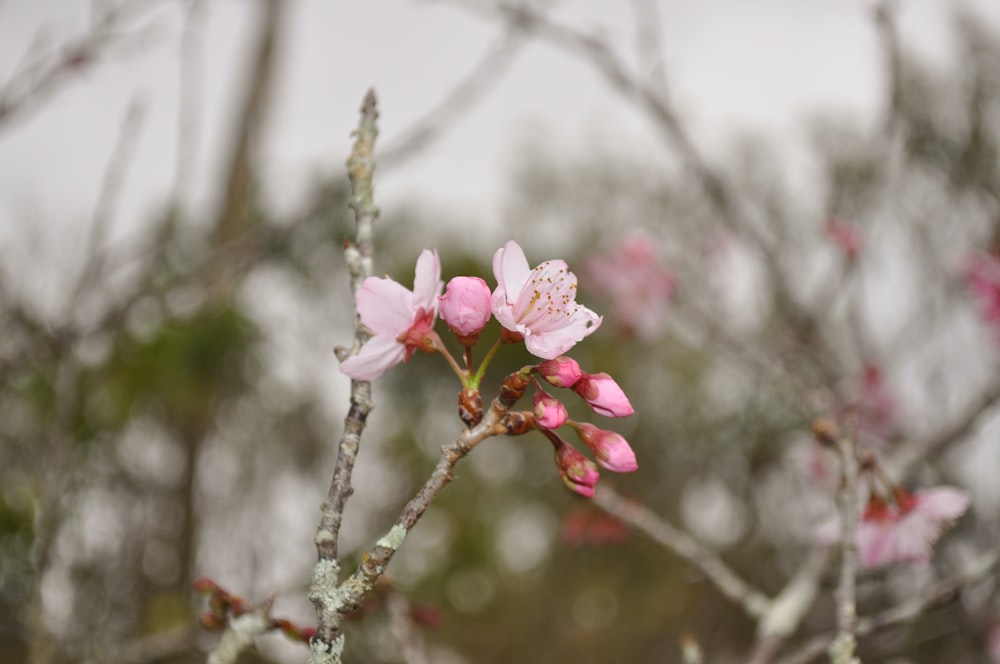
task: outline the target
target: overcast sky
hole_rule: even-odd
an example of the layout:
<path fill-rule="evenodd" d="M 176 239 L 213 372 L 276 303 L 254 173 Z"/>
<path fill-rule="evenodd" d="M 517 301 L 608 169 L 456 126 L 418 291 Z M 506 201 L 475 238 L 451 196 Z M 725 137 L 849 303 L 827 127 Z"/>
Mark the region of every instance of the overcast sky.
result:
<path fill-rule="evenodd" d="M 819 112 L 873 122 L 880 105 L 883 75 L 870 0 L 664 0 L 659 3 L 667 77 L 672 94 L 698 142 L 714 151 L 739 132 L 755 131 L 786 145 L 801 141 L 806 116 Z M 275 105 L 264 150 L 269 196 L 276 207 L 292 206 L 312 177 L 341 169 L 364 89 L 375 85 L 380 96 L 382 141 L 390 142 L 435 104 L 485 52 L 500 26 L 449 3 L 411 0 L 291 0 Z M 61 235 L 83 232 L 93 210 L 98 188 L 128 104 L 140 99 L 147 111 L 114 226 L 116 238 L 138 227 L 151 209 L 167 200 L 175 179 L 182 24 L 181 3 L 164 0 L 160 9 L 148 13 L 141 43 L 86 71 L 41 106 L 17 122 L 0 127 L 0 240 L 12 243 L 28 223 Z M 548 45 L 533 43 L 524 48 L 488 95 L 441 141 L 406 167 L 378 178 L 380 203 L 388 208 L 412 197 L 478 218 L 494 216 L 519 140 L 534 131 L 551 153 L 574 152 L 593 141 L 616 144 L 641 156 L 648 150 L 663 150 L 644 119 L 613 93 L 587 65 Z M 197 134 L 203 147 L 188 174 L 190 210 L 203 214 L 213 200 L 217 172 L 259 5 L 247 0 L 203 0 L 204 19 L 198 28 L 201 68 Z M 39 34 L 53 44 L 85 30 L 91 4 L 80 0 L 0 0 L 0 82 L 8 79 Z M 994 25 L 1000 24 L 1000 1 L 906 0 L 899 11 L 903 45 L 943 64 L 952 49 L 951 17 L 956 7 L 970 7 Z M 599 30 L 620 53 L 635 63 L 635 23 L 626 0 L 562 0 L 555 15 L 578 28 Z"/>

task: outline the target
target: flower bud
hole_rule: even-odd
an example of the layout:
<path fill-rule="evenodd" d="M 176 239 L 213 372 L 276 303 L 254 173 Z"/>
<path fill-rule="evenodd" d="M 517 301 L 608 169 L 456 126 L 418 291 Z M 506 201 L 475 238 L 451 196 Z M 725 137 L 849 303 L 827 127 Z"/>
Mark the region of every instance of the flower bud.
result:
<path fill-rule="evenodd" d="M 609 470 L 616 472 L 631 472 L 637 469 L 637 462 L 633 451 L 624 437 L 615 432 L 601 429 L 589 423 L 584 423 L 577 426 L 577 431 L 582 441 L 593 451 L 598 463 Z"/>
<path fill-rule="evenodd" d="M 511 408 L 524 394 L 527 387 L 531 382 L 528 376 L 518 371 L 507 376 L 501 385 L 498 399 L 504 407 Z"/>
<path fill-rule="evenodd" d="M 588 403 L 594 412 L 605 416 L 618 418 L 633 414 L 634 410 L 620 386 L 606 372 L 597 374 L 583 373 L 581 379 L 571 388 Z"/>
<path fill-rule="evenodd" d="M 535 393 L 534 398 L 534 412 L 536 423 L 540 426 L 547 429 L 556 429 L 563 425 L 568 419 L 568 414 L 564 405 L 556 398 L 542 390 L 538 389 Z"/>
<path fill-rule="evenodd" d="M 507 435 L 517 436 L 526 434 L 535 429 L 536 425 L 535 418 L 532 413 L 525 411 L 513 411 L 504 416 L 500 423 L 503 428 L 503 433 Z"/>
<path fill-rule="evenodd" d="M 459 393 L 458 402 L 458 410 L 460 418 L 468 429 L 478 424 L 483 419 L 483 403 L 481 393 L 475 389 L 464 389 Z"/>
<path fill-rule="evenodd" d="M 571 358 L 564 356 L 560 356 L 554 359 L 544 361 L 538 365 L 538 373 L 548 382 L 554 386 L 568 388 L 572 387 L 579 381 L 583 374 L 577 362 Z"/>
<path fill-rule="evenodd" d="M 445 293 L 439 297 L 439 312 L 441 317 L 463 345 L 468 347 L 474 344 L 491 317 L 491 291 L 485 281 L 478 277 L 459 276 L 452 279 L 447 284 Z"/>
<path fill-rule="evenodd" d="M 201 627 L 207 630 L 214 631 L 220 630 L 224 627 L 225 619 L 224 615 L 220 615 L 210 611 L 202 614 L 199 618 L 199 623 Z"/>
<path fill-rule="evenodd" d="M 556 446 L 555 457 L 557 467 L 564 484 L 573 491 L 588 498 L 593 498 L 596 484 L 599 479 L 598 467 L 572 446 L 560 439 L 553 441 Z"/>

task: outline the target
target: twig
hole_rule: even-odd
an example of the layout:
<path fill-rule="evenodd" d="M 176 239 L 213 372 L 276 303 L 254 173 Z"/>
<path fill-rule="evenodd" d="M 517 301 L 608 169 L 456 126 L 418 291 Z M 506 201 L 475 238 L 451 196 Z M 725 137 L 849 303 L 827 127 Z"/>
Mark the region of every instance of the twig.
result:
<path fill-rule="evenodd" d="M 598 487 L 592 502 L 611 515 L 642 531 L 658 543 L 698 567 L 723 595 L 741 607 L 749 616 L 759 619 L 767 615 L 772 605 L 772 600 L 745 581 L 728 567 L 717 555 L 684 531 L 680 530 L 663 520 L 647 507 L 625 499 L 608 486 L 601 483 Z"/>
<path fill-rule="evenodd" d="M 911 475 L 920 463 L 928 461 L 939 454 L 951 443 L 969 434 L 983 415 L 1000 401 L 1000 380 L 996 380 L 983 390 L 951 425 L 938 433 L 922 441 L 917 441 L 902 448 L 884 464 L 891 474 L 901 478 Z"/>
<path fill-rule="evenodd" d="M 217 647 L 208 657 L 207 664 L 235 664 L 240 654 L 252 645 L 257 637 L 273 629 L 266 616 L 254 610 L 229 621 Z"/>
<path fill-rule="evenodd" d="M 855 656 L 856 643 L 855 630 L 857 621 L 856 600 L 856 578 L 858 559 L 856 536 L 858 509 L 857 488 L 859 473 L 854 440 L 849 436 L 843 436 L 837 440 L 837 444 L 842 466 L 842 481 L 837 500 L 841 526 L 841 561 L 840 578 L 836 595 L 837 603 L 837 635 L 829 645 L 828 652 L 832 664 L 861 664 Z"/>
<path fill-rule="evenodd" d="M 378 163 L 382 169 L 391 169 L 402 164 L 439 138 L 443 132 L 456 126 L 454 120 L 480 99 L 490 90 L 493 83 L 503 75 L 524 43 L 524 23 L 515 17 L 508 21 L 507 25 L 489 48 L 486 53 L 451 90 L 434 107 L 418 120 L 401 136 L 388 145 L 382 152 Z"/>
<path fill-rule="evenodd" d="M 327 497 L 321 506 L 321 517 L 315 538 L 318 559 L 309 596 L 316 608 L 318 617 L 317 634 L 313 641 L 313 664 L 335 660 L 325 658 L 335 652 L 338 639 L 342 642 L 339 627 L 341 601 L 335 598 L 339 573 L 338 544 L 340 526 L 346 502 L 353 492 L 351 477 L 367 416 L 373 408 L 370 382 L 352 380 L 349 412 L 345 419 L 344 430 L 338 445 L 338 455 Z M 369 89 L 360 108 L 361 116 L 355 142 L 347 164 L 353 193 L 350 204 L 355 213 L 357 229 L 356 243 L 346 249 L 352 292 L 356 292 L 365 278 L 372 274 L 373 228 L 379 212 L 373 201 L 374 144 L 378 132 L 376 122 L 378 115 L 375 91 Z M 370 337 L 356 315 L 354 338 L 355 350 Z"/>
<path fill-rule="evenodd" d="M 441 456 L 433 472 L 416 495 L 408 501 L 396 522 L 376 543 L 373 549 L 362 555 L 362 561 L 358 569 L 338 587 L 339 562 L 335 560 L 320 560 L 315 569 L 309 597 L 317 607 L 319 624 L 326 628 L 325 635 L 320 630 L 310 643 L 312 654 L 309 664 L 340 664 L 345 639 L 339 628 L 340 616 L 358 608 L 364 598 L 372 589 L 409 533 L 435 499 L 454 478 L 453 469 L 474 447 L 487 438 L 507 432 L 502 420 L 509 407 L 498 398 L 493 403 L 481 422 L 471 429 L 467 429 L 452 443 L 442 447 Z"/>
<path fill-rule="evenodd" d="M 951 599 L 963 588 L 976 582 L 992 573 L 1000 560 L 1000 549 L 994 548 L 979 556 L 966 571 L 952 578 L 939 582 L 927 593 L 904 601 L 877 614 L 859 619 L 855 629 L 856 636 L 866 636 L 889 627 L 910 622 L 916 619 L 928 609 Z M 829 633 L 812 638 L 794 653 L 778 661 L 777 664 L 806 664 L 820 656 L 834 635 Z"/>
<path fill-rule="evenodd" d="M 759 622 L 757 632 L 757 643 L 748 664 L 765 664 L 771 661 L 789 637 L 796 632 L 818 597 L 821 578 L 831 563 L 832 551 L 830 547 L 816 546 L 798 571 L 774 599 L 769 609 Z"/>
<path fill-rule="evenodd" d="M 126 23 L 141 11 L 158 4 L 160 0 L 154 1 L 143 0 L 124 4 L 102 14 L 94 23 L 88 32 L 73 40 L 61 45 L 57 53 L 40 56 L 23 64 L 0 88 L 0 128 L 53 95 L 76 74 L 102 56 L 103 52 L 136 36 L 136 32 L 126 29 Z M 136 38 L 134 43 L 143 43 Z"/>
<path fill-rule="evenodd" d="M 95 208 L 85 252 L 85 260 L 83 269 L 74 286 L 68 302 L 73 303 L 84 293 L 91 289 L 93 283 L 101 274 L 106 253 L 100 250 L 102 243 L 106 240 L 109 225 L 119 198 L 124 178 L 129 169 L 140 128 L 146 114 L 146 104 L 135 97 L 130 104 L 123 119 L 120 131 L 103 178 Z"/>

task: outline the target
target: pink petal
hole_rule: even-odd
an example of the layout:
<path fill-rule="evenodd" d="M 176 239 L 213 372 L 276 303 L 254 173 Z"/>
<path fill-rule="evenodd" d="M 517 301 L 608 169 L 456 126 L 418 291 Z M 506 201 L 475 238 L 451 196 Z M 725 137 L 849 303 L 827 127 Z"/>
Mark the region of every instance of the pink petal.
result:
<path fill-rule="evenodd" d="M 498 287 L 505 293 L 519 294 L 528 278 L 530 267 L 522 248 L 515 242 L 511 240 L 495 253 L 493 260 L 493 271 L 498 283 Z"/>
<path fill-rule="evenodd" d="M 404 360 L 405 356 L 405 347 L 391 338 L 377 336 L 372 338 L 363 346 L 358 354 L 348 358 L 340 364 L 340 371 L 352 379 L 370 381 L 382 375 L 385 371 Z"/>
<path fill-rule="evenodd" d="M 407 331 L 412 324 L 415 316 L 412 293 L 400 284 L 389 278 L 368 277 L 356 293 L 357 307 L 362 322 L 378 336 L 394 339 Z"/>
<path fill-rule="evenodd" d="M 416 264 L 412 304 L 416 308 L 421 308 L 428 312 L 432 311 L 436 312 L 438 303 L 437 298 L 443 286 L 440 276 L 440 261 L 436 250 L 425 250 L 421 252 Z"/>
<path fill-rule="evenodd" d="M 968 493 L 951 487 L 939 487 L 916 492 L 917 506 L 913 509 L 933 519 L 951 521 L 963 515 L 967 510 L 970 503 L 970 497 Z"/>

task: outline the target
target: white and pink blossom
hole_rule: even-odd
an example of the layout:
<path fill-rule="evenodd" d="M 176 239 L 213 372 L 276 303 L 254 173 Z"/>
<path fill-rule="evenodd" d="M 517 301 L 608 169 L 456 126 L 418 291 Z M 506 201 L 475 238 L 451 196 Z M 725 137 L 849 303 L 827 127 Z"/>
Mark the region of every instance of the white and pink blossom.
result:
<path fill-rule="evenodd" d="M 492 313 L 506 330 L 522 337 L 529 352 L 543 359 L 552 359 L 564 353 L 599 327 L 603 318 L 576 302 L 577 279 L 563 260 L 547 260 L 531 270 L 522 248 L 515 241 L 508 241 L 493 257 L 493 270 L 498 284 L 492 295 Z"/>
<path fill-rule="evenodd" d="M 436 250 L 423 250 L 416 263 L 414 286 L 412 291 L 390 278 L 367 277 L 356 293 L 358 314 L 363 322 L 375 335 L 364 344 L 358 354 L 344 360 L 340 366 L 341 372 L 356 380 L 373 380 L 398 363 L 407 361 L 418 348 L 430 351 L 434 323 L 438 309 L 438 297 L 443 285 L 440 276 L 440 263 Z"/>
<path fill-rule="evenodd" d="M 863 565 L 870 568 L 893 562 L 913 562 L 925 565 L 930 559 L 933 547 L 945 529 L 966 512 L 971 498 L 966 492 L 950 487 L 938 487 L 912 493 L 896 487 L 892 504 L 878 497 L 871 498 L 863 513 L 857 529 L 857 542 L 860 559 Z"/>
<path fill-rule="evenodd" d="M 645 233 L 635 232 L 626 237 L 621 243 L 592 256 L 583 264 L 582 273 L 585 287 L 609 301 L 613 308 L 613 321 L 627 332 L 644 339 L 651 340 L 662 336 L 666 326 L 668 306 L 675 290 L 674 275 L 664 267 L 654 240 Z"/>

